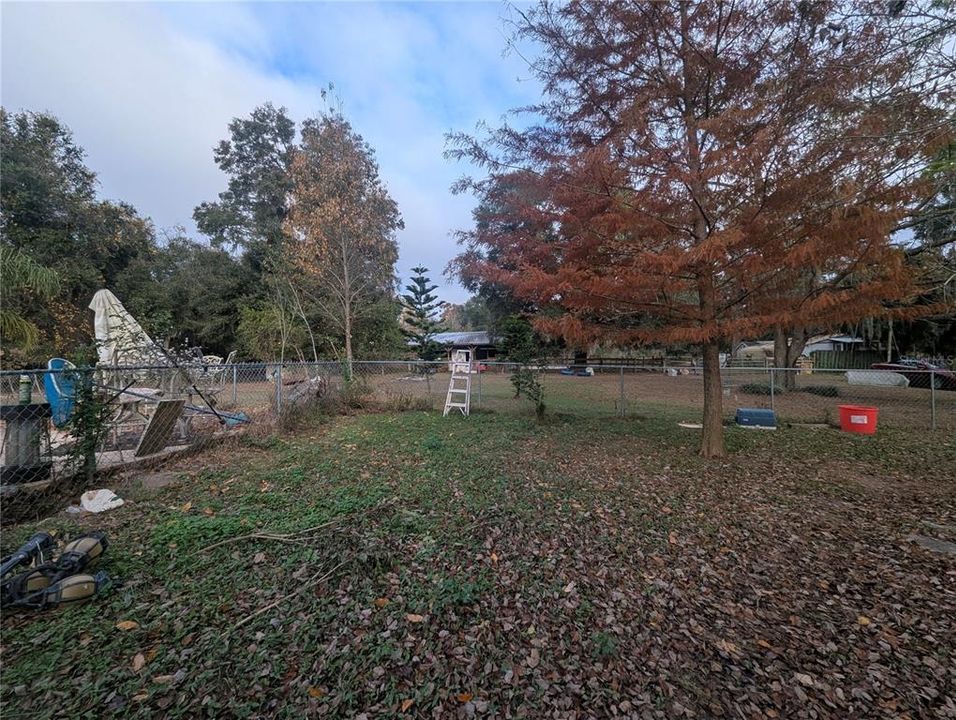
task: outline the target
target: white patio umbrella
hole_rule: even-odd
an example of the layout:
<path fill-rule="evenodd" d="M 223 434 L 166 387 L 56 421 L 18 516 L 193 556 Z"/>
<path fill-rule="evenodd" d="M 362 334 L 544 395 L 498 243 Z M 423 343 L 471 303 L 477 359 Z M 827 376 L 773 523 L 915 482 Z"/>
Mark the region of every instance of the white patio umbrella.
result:
<path fill-rule="evenodd" d="M 118 366 L 168 364 L 167 357 L 110 290 L 104 289 L 96 292 L 89 306 L 94 313 L 94 329 L 100 365 Z"/>

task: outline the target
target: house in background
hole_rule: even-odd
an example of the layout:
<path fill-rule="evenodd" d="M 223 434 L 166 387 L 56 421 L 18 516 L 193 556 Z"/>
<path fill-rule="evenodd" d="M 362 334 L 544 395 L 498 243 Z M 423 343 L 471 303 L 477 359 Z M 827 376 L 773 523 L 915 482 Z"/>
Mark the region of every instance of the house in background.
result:
<path fill-rule="evenodd" d="M 843 334 L 830 335 L 822 334 L 811 337 L 805 345 L 802 355 L 812 358 L 814 353 L 824 352 L 829 353 L 854 353 L 866 349 L 866 341 L 860 338 Z M 740 342 L 734 349 L 734 361 L 738 364 L 770 366 L 774 365 L 774 342 L 770 340 Z"/>
<path fill-rule="evenodd" d="M 820 335 L 812 337 L 808 340 L 803 352 L 804 355 L 811 356 L 813 352 L 821 351 L 850 352 L 863 349 L 867 343 L 862 338 L 841 334 L 837 335 Z"/>
<path fill-rule="evenodd" d="M 469 356 L 472 361 L 493 361 L 497 356 L 497 349 L 492 336 L 486 331 L 457 331 L 439 333 L 433 336 L 434 341 L 443 346 L 450 360 L 456 350 L 465 350 L 469 352 Z"/>
<path fill-rule="evenodd" d="M 738 364 L 768 366 L 772 365 L 774 360 L 774 343 L 771 339 L 770 341 L 759 341 L 741 342 L 734 348 L 733 357 L 734 364 Z"/>

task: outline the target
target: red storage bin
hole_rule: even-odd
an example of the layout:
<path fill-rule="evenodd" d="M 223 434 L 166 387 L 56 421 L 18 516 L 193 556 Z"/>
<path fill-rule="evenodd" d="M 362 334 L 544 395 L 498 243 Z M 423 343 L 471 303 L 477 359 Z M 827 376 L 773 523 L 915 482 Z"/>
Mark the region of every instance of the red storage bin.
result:
<path fill-rule="evenodd" d="M 878 408 L 868 406 L 846 405 L 838 406 L 840 417 L 840 423 L 842 431 L 868 435 L 875 434 L 877 426 Z"/>

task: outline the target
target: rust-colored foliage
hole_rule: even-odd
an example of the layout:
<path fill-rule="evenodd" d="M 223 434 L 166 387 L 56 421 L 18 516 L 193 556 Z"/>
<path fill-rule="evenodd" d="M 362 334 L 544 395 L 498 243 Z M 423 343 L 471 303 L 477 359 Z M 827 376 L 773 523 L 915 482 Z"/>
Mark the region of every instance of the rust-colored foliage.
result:
<path fill-rule="evenodd" d="M 395 232 L 403 226 L 397 206 L 380 179 L 372 150 L 341 115 L 331 114 L 303 123 L 301 146 L 296 150 L 291 166 L 293 189 L 291 206 L 286 225 L 294 262 L 301 273 L 298 284 L 343 334 L 345 359 L 352 362 L 352 330 L 355 319 L 374 299 L 395 290 L 394 266 L 397 259 Z"/>
<path fill-rule="evenodd" d="M 481 200 L 475 228 L 462 236 L 466 249 L 454 265 L 463 278 L 499 283 L 541 309 L 537 327 L 576 343 L 693 343 L 703 347 L 705 400 L 702 455 L 723 455 L 718 347 L 731 338 L 853 321 L 883 313 L 888 301 L 904 302 L 914 290 L 901 253 L 889 240 L 895 227 L 929 192 L 920 172 L 929 153 L 947 140 L 953 78 L 932 70 L 932 58 L 947 42 L 945 19 L 908 3 L 904 12 L 890 17 L 884 4 L 825 2 L 714 2 L 542 4 L 521 18 L 518 33 L 544 47 L 533 68 L 545 86 L 545 102 L 535 109 L 547 122 L 520 132 L 505 128 L 483 143 L 458 135 L 452 155 L 470 157 L 489 168 L 489 179 L 471 185 Z"/>

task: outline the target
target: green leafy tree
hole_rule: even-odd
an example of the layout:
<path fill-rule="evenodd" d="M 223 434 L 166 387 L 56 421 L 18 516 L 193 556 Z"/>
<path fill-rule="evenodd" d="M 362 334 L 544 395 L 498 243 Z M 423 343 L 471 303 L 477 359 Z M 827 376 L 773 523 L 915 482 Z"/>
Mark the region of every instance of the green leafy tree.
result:
<path fill-rule="evenodd" d="M 908 354 L 928 354 L 939 357 L 956 356 L 956 142 L 951 142 L 934 157 L 927 167 L 926 176 L 933 184 L 935 191 L 932 199 L 910 223 L 913 233 L 913 239 L 906 251 L 907 262 L 917 271 L 922 292 L 919 302 L 939 307 L 938 311 L 926 317 L 898 325 L 892 338 L 894 344 Z"/>
<path fill-rule="evenodd" d="M 443 304 L 438 299 L 434 292 L 437 288 L 427 276 L 428 268 L 420 266 L 412 269 L 413 275 L 405 288 L 407 292 L 402 295 L 404 328 L 403 333 L 414 347 L 419 358 L 426 361 L 433 361 L 442 355 L 442 347 L 434 340 L 434 336 L 445 330 L 439 319 L 439 311 Z"/>
<path fill-rule="evenodd" d="M 133 262 L 150 254 L 156 247 L 151 225 L 128 204 L 96 201 L 96 176 L 84 163 L 84 150 L 74 143 L 70 130 L 49 114 L 27 112 L 11 114 L 0 108 L 0 132 L 3 151 L 0 155 L 0 245 L 55 273 L 59 279 L 57 290 L 40 297 L 26 288 L 8 287 L 3 299 L 3 308 L 9 317 L 17 316 L 33 327 L 31 352 L 20 348 L 16 363 L 36 363 L 53 353 L 62 354 L 78 344 L 90 342 L 92 331 L 87 306 L 95 290 L 112 286 Z"/>
<path fill-rule="evenodd" d="M 147 258 L 139 261 L 120 277 L 114 288 L 132 314 L 157 338 L 162 338 L 172 345 L 199 345 L 207 353 L 226 355 L 236 348 L 240 306 L 249 304 L 255 296 L 256 276 L 248 266 L 223 249 L 214 248 L 177 233 Z"/>
<path fill-rule="evenodd" d="M 275 298 L 267 301 L 261 301 L 253 306 L 248 306 L 240 308 L 237 334 L 239 347 L 245 358 L 263 361 L 282 360 L 289 356 L 303 361 L 309 353 L 310 340 L 308 331 L 301 318 L 290 306 Z"/>
<path fill-rule="evenodd" d="M 406 355 L 408 348 L 399 320 L 402 310 L 402 303 L 395 298 L 383 297 L 368 308 L 358 320 L 356 324 L 354 340 L 356 351 L 362 358 L 373 360 L 390 360 Z"/>
<path fill-rule="evenodd" d="M 474 295 L 462 304 L 446 304 L 442 317 L 443 324 L 451 330 L 464 331 L 492 330 L 495 324 L 492 313 L 483 297 Z"/>
<path fill-rule="evenodd" d="M 214 150 L 215 162 L 228 177 L 227 189 L 219 194 L 218 202 L 204 202 L 196 208 L 193 216 L 200 231 L 209 237 L 214 246 L 245 250 L 244 258 L 255 271 L 263 272 L 269 254 L 282 244 L 283 226 L 289 210 L 289 199 L 292 188 L 290 165 L 295 148 L 295 126 L 284 107 L 276 108 L 269 102 L 254 109 L 249 118 L 234 118 L 228 126 L 229 139 L 221 141 Z"/>

